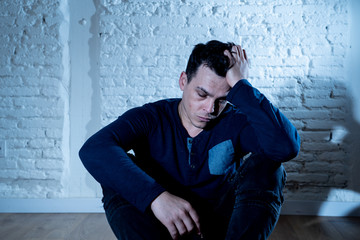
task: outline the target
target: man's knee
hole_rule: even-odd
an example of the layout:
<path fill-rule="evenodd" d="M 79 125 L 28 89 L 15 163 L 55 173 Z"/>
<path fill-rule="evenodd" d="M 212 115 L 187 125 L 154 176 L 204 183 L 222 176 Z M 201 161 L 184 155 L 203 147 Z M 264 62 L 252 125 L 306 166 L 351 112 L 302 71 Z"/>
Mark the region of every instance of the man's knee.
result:
<path fill-rule="evenodd" d="M 251 191 L 260 192 L 272 192 L 276 195 L 282 195 L 282 191 L 285 185 L 286 179 L 286 173 L 284 168 L 281 163 L 272 160 L 263 155 L 259 154 L 252 154 L 243 164 L 238 171 L 236 181 L 236 193 L 243 192 Z"/>
<path fill-rule="evenodd" d="M 280 214 L 281 206 L 283 202 L 283 195 L 282 191 L 286 180 L 286 173 L 281 163 L 275 162 L 262 155 L 254 154 L 247 159 L 240 168 L 237 174 L 235 193 L 235 201 L 231 219 L 229 224 L 228 235 L 236 238 L 232 239 L 265 239 L 270 235 L 276 224 Z"/>
<path fill-rule="evenodd" d="M 103 187 L 103 201 L 106 217 L 111 228 L 117 239 L 134 239 L 145 240 L 171 239 L 166 229 L 154 216 L 147 212 L 143 212 L 138 209 L 112 190 L 107 188 Z"/>

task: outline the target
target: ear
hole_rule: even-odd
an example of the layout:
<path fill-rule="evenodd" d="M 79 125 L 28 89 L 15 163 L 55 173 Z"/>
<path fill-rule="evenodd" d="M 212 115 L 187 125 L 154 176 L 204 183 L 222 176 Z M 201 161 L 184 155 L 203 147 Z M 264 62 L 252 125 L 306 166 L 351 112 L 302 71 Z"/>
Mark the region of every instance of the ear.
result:
<path fill-rule="evenodd" d="M 179 81 L 179 86 L 182 91 L 183 91 L 188 81 L 187 74 L 183 71 L 180 76 Z"/>

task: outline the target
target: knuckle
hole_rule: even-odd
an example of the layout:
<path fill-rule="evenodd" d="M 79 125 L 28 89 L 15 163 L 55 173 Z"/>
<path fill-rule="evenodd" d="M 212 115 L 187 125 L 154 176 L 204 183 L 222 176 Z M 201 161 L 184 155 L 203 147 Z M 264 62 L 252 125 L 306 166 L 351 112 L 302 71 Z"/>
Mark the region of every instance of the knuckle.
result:
<path fill-rule="evenodd" d="M 178 216 L 182 219 L 187 216 L 187 212 L 185 209 L 181 211 L 178 213 Z"/>
<path fill-rule="evenodd" d="M 184 205 L 185 209 L 191 209 L 192 207 L 190 203 L 189 202 L 185 202 Z"/>

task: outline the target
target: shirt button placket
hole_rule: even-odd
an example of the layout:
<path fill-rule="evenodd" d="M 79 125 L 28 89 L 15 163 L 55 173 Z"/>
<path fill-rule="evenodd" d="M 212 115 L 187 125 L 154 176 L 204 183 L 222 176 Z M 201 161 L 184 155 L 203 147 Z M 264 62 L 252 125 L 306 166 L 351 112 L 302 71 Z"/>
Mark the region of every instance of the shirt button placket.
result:
<path fill-rule="evenodd" d="M 191 169 L 195 169 L 196 168 L 196 164 L 195 166 L 193 159 L 196 154 L 194 153 L 192 149 L 193 143 L 194 142 L 192 138 L 188 138 L 188 142 L 189 156 L 189 166 Z"/>
<path fill-rule="evenodd" d="M 196 163 L 195 165 L 196 161 L 195 157 L 196 159 L 196 154 L 193 150 L 192 148 L 192 151 L 190 153 L 190 157 L 191 161 L 190 162 L 190 167 L 192 170 L 196 169 Z"/>

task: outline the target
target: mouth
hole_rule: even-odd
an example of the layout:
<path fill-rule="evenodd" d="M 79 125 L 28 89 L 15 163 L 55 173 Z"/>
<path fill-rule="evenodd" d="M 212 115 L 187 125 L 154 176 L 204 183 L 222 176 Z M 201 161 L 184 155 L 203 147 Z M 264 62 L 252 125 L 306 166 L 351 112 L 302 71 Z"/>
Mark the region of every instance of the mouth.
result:
<path fill-rule="evenodd" d="M 211 118 L 204 117 L 198 116 L 199 120 L 202 122 L 208 122 L 212 120 Z"/>

